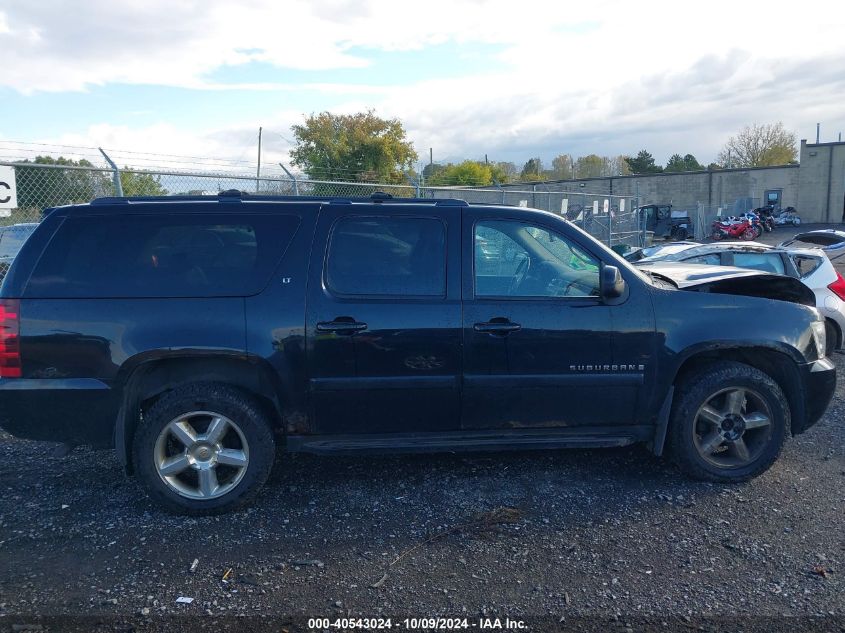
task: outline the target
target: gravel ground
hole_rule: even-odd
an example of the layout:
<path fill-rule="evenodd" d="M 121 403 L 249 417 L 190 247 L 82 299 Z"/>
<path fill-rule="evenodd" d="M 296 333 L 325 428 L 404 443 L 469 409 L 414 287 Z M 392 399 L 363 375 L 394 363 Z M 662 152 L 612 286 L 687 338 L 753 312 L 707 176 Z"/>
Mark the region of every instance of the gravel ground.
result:
<path fill-rule="evenodd" d="M 595 616 L 616 624 L 619 630 L 695 630 L 698 617 L 745 616 L 744 629 L 781 630 L 768 616 L 820 616 L 838 632 L 845 624 L 845 420 L 845 392 L 841 380 L 833 403 L 821 423 L 788 443 L 781 458 L 769 472 L 749 483 L 730 486 L 692 482 L 642 449 L 426 456 L 327 458 L 300 455 L 284 457 L 255 505 L 236 514 L 213 518 L 183 518 L 163 513 L 147 499 L 135 481 L 124 476 L 113 454 L 78 448 L 65 458 L 51 457 L 53 446 L 0 436 L 0 631 L 23 631 L 28 623 L 40 622 L 41 630 L 60 630 L 59 622 L 42 616 L 85 616 L 79 630 L 150 630 L 194 629 L 212 618 L 173 618 L 177 616 L 269 615 L 291 617 L 294 624 L 269 630 L 302 630 L 305 617 L 420 617 L 427 616 L 524 618 L 535 630 L 588 623 Z M 845 370 L 845 356 L 835 355 L 839 371 Z M 194 598 L 191 604 L 177 604 L 179 596 Z"/>
<path fill-rule="evenodd" d="M 284 629 L 274 619 L 269 630 L 301 630 L 309 617 L 465 617 L 479 625 L 484 618 L 523 619 L 533 629 L 593 627 L 598 617 L 613 630 L 733 630 L 738 623 L 746 630 L 845 630 L 845 419 L 845 391 L 841 382 L 829 411 L 818 425 L 787 444 L 781 459 L 767 474 L 747 484 L 727 486 L 691 482 L 643 449 L 391 457 L 321 458 L 302 455 L 284 456 L 255 506 L 229 516 L 193 519 L 164 514 L 145 497 L 136 482 L 124 476 L 112 453 L 77 449 L 65 458 L 51 457 L 54 446 L 0 437 L 0 631 L 61 630 L 75 623 L 77 630 L 182 630 L 213 622 L 215 628 L 259 629 L 260 616 L 283 616 Z M 759 240 L 776 244 L 798 231 L 785 226 Z M 845 356 L 836 355 L 839 372 L 845 370 Z M 181 596 L 194 598 L 190 605 L 175 602 Z"/>

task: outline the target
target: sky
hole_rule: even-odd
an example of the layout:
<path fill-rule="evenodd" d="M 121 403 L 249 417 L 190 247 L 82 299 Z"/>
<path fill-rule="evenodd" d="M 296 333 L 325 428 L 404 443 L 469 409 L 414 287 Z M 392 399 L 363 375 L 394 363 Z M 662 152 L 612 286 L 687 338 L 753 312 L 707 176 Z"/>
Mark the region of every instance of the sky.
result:
<path fill-rule="evenodd" d="M 255 170 L 258 128 L 263 127 L 262 161 L 267 166 L 289 162 L 293 125 L 318 112 L 353 113 L 373 108 L 379 116 L 401 120 L 423 164 L 432 148 L 435 162 L 482 159 L 514 161 L 519 166 L 535 155 L 548 164 L 558 154 L 632 155 L 645 147 L 663 164 L 672 153 L 692 153 L 705 164 L 713 160 L 726 140 L 747 124 L 781 122 L 800 138 L 815 139 L 816 122 L 822 123 L 822 141 L 833 141 L 845 128 L 845 12 L 840 1 L 712 1 L 704 3 L 607 1 L 518 3 L 513 0 L 243 0 L 237 3 L 213 0 L 0 0 L 0 161 L 46 153 L 96 157 L 94 148 L 105 147 L 125 164 L 193 168 L 198 164 Z"/>

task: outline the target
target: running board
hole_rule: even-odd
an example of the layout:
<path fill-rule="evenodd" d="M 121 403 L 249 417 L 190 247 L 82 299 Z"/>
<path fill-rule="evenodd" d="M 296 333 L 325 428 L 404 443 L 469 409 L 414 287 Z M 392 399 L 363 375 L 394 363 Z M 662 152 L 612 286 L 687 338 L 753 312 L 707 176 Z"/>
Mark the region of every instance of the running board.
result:
<path fill-rule="evenodd" d="M 318 436 L 287 436 L 287 450 L 291 452 L 302 452 L 315 454 L 370 453 L 416 453 L 523 450 L 541 449 L 621 447 L 653 438 L 654 427 L 627 427 L 553 430 L 543 429 L 418 434 Z"/>

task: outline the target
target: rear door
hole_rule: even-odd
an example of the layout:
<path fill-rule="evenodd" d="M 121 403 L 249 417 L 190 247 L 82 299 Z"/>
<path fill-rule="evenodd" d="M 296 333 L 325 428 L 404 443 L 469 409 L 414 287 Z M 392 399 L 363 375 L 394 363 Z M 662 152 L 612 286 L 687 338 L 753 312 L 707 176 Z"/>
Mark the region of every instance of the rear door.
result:
<path fill-rule="evenodd" d="M 339 204 L 324 206 L 320 213 L 310 265 L 307 307 L 307 346 L 312 412 L 318 434 L 427 432 L 459 429 L 459 380 L 461 362 L 460 248 L 460 209 L 429 205 L 361 205 Z"/>

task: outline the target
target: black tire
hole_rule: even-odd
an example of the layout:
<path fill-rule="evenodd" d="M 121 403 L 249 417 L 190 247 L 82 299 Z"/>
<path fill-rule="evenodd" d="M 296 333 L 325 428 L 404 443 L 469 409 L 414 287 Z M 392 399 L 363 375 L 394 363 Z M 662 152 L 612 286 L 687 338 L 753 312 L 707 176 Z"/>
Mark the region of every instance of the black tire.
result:
<path fill-rule="evenodd" d="M 683 227 L 679 227 L 675 232 L 675 239 L 678 241 L 683 241 L 687 239 L 688 233 L 687 229 Z"/>
<path fill-rule="evenodd" d="M 782 390 L 770 376 L 755 368 L 738 362 L 718 361 L 687 374 L 676 387 L 670 419 L 668 443 L 670 455 L 684 473 L 696 479 L 729 483 L 746 481 L 765 472 L 776 460 L 790 431 L 790 410 Z M 731 465 L 715 465 L 711 460 L 730 460 L 734 442 L 726 441 L 714 450 L 720 453 L 704 458 L 697 445 L 707 442 L 703 428 L 709 424 L 698 415 L 700 408 L 718 400 L 720 392 L 730 393 L 733 389 L 749 396 L 743 402 L 753 399 L 766 414 L 760 414 L 769 419 L 768 426 L 744 431 L 741 436 L 743 446 L 753 438 L 755 442 L 753 451 L 747 448 L 750 457 L 754 457 L 748 463 Z M 710 400 L 715 394 L 717 400 Z"/>
<path fill-rule="evenodd" d="M 195 383 L 180 387 L 164 395 L 143 413 L 143 421 L 133 438 L 133 462 L 138 479 L 151 498 L 171 512 L 196 516 L 219 514 L 228 512 L 251 501 L 257 494 L 269 476 L 275 458 L 275 444 L 270 420 L 257 402 L 245 393 L 228 385 L 215 383 Z M 228 491 L 215 497 L 203 499 L 186 497 L 165 481 L 157 465 L 159 446 L 176 441 L 170 437 L 162 441 L 160 437 L 171 423 L 192 412 L 209 412 L 227 420 L 226 435 L 216 446 L 221 446 L 225 442 L 246 443 L 241 452 L 246 466 L 226 466 L 221 462 L 213 467 L 215 471 L 235 471 L 237 475 L 229 477 L 228 483 L 218 482 L 216 473 L 214 481 L 232 487 Z M 191 477 L 193 466 L 183 470 L 177 477 Z M 205 417 L 213 419 L 210 415 L 197 414 L 193 419 L 201 420 Z M 204 432 L 210 433 L 210 425 Z"/>

